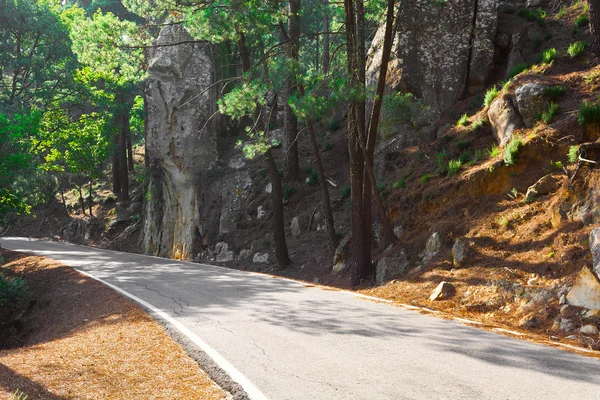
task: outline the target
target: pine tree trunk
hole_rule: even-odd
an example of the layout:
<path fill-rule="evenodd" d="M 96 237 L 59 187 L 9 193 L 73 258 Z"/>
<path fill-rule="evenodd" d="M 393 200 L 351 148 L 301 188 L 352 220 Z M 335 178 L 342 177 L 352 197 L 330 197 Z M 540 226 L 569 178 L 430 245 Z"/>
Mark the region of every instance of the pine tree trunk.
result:
<path fill-rule="evenodd" d="M 128 122 L 129 118 L 128 118 L 127 119 L 127 125 L 126 123 L 127 131 L 126 135 L 127 137 L 127 144 L 128 166 L 128 171 L 132 172 L 134 169 L 133 151 L 132 148 L 131 131 L 130 126 Z M 129 117 L 129 113 L 128 112 L 128 117 Z"/>
<path fill-rule="evenodd" d="M 600 57 L 600 0 L 588 0 L 589 15 L 590 25 L 591 41 L 590 46 L 591 50 L 595 55 Z"/>
<path fill-rule="evenodd" d="M 117 95 L 117 99 L 119 111 L 118 112 L 120 116 L 119 123 L 119 144 L 118 148 L 119 170 L 119 176 L 121 192 L 120 200 L 124 201 L 129 199 L 128 167 L 127 166 L 127 127 L 129 124 L 129 120 L 127 116 L 125 100 L 125 96 L 123 92 L 119 92 Z"/>
<path fill-rule="evenodd" d="M 324 74 L 327 74 L 329 72 L 330 64 L 330 54 L 329 50 L 330 44 L 330 38 L 329 34 L 330 26 L 328 10 L 329 0 L 323 0 L 323 5 L 324 9 L 323 14 L 323 41 L 322 45 L 323 49 L 322 54 L 322 69 Z"/>
<path fill-rule="evenodd" d="M 82 189 L 81 177 L 80 173 L 78 173 L 77 178 L 78 183 L 79 199 L 80 207 L 84 216 L 86 216 L 86 212 L 83 194 Z"/>
<path fill-rule="evenodd" d="M 270 149 L 265 153 L 272 188 L 273 224 L 273 231 L 276 256 L 279 266 L 283 268 L 291 263 L 288 253 L 285 233 L 283 203 L 283 198 L 281 178 L 277 169 L 271 150 Z"/>
<path fill-rule="evenodd" d="M 118 152 L 119 146 L 119 130 L 113 136 L 114 149 L 114 153 L 112 157 L 112 190 L 114 194 L 121 195 L 121 188 L 120 167 L 119 156 Z M 120 131 L 120 114 L 117 112 L 115 116 L 115 125 Z"/>
<path fill-rule="evenodd" d="M 90 178 L 89 187 L 89 214 L 92 219 L 94 217 L 93 212 L 93 180 L 94 179 Z"/>

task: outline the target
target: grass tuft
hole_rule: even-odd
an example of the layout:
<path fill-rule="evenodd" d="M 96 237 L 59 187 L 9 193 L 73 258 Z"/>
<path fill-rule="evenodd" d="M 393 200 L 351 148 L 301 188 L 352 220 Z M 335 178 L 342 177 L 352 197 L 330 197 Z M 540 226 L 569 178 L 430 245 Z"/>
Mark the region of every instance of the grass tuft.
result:
<path fill-rule="evenodd" d="M 522 146 L 522 139 L 517 135 L 515 135 L 506 146 L 504 150 L 503 157 L 504 162 L 506 166 L 513 166 L 517 164 L 519 151 Z"/>

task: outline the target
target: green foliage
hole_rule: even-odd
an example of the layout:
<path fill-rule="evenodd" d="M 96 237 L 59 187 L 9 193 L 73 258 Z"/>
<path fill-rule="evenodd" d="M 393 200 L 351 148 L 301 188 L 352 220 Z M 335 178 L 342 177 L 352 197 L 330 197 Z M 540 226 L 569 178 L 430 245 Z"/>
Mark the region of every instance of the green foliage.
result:
<path fill-rule="evenodd" d="M 296 192 L 296 189 L 292 186 L 286 185 L 288 184 L 284 184 L 282 185 L 283 193 L 283 197 L 284 201 L 289 201 L 290 197 Z"/>
<path fill-rule="evenodd" d="M 401 179 L 394 183 L 393 187 L 396 189 L 400 189 L 405 187 L 406 185 L 406 183 L 404 179 Z"/>
<path fill-rule="evenodd" d="M 449 161 L 447 171 L 448 169 L 448 176 L 455 176 L 462 167 L 463 165 L 463 161 L 459 159 L 460 160 L 451 160 Z"/>
<path fill-rule="evenodd" d="M 456 147 L 461 151 L 463 151 L 471 147 L 472 145 L 472 141 L 469 139 L 461 139 L 456 143 Z"/>
<path fill-rule="evenodd" d="M 590 125 L 588 124 L 596 123 L 600 122 L 600 103 L 584 102 L 580 107 L 578 113 L 578 123 L 583 126 Z"/>
<path fill-rule="evenodd" d="M 543 26 L 545 25 L 544 16 L 545 18 L 545 12 L 539 9 L 537 10 L 532 10 L 525 8 L 519 8 L 517 14 L 520 17 L 530 22 L 536 22 L 538 25 Z"/>
<path fill-rule="evenodd" d="M 541 119 L 544 123 L 549 124 L 550 124 L 559 111 L 559 106 L 557 103 L 551 102 L 549 106 L 547 111 L 544 111 L 541 115 Z"/>
<path fill-rule="evenodd" d="M 490 158 L 494 158 L 501 154 L 501 150 L 497 145 L 493 145 L 488 151 L 488 154 Z"/>
<path fill-rule="evenodd" d="M 484 105 L 485 107 L 489 107 L 493 101 L 498 95 L 501 91 L 495 86 L 491 87 L 493 88 L 487 89 L 489 90 L 485 93 L 484 100 Z"/>
<path fill-rule="evenodd" d="M 482 158 L 483 154 L 483 150 L 479 149 L 478 149 L 476 150 L 475 150 L 469 162 L 470 165 L 474 164 Z"/>
<path fill-rule="evenodd" d="M 554 61 L 556 57 L 557 51 L 555 48 L 551 48 L 543 51 L 540 55 L 536 61 L 536 63 L 541 64 L 550 64 Z"/>
<path fill-rule="evenodd" d="M 530 64 L 528 63 L 521 63 L 512 67 L 508 73 L 506 79 L 510 80 L 511 79 L 516 76 L 530 68 Z"/>
<path fill-rule="evenodd" d="M 377 186 L 378 192 L 379 192 L 381 197 L 384 199 L 386 198 L 388 194 L 387 187 L 385 183 L 378 183 Z"/>
<path fill-rule="evenodd" d="M 247 116 L 252 116 L 253 113 L 257 106 L 262 106 L 266 104 L 266 95 L 270 88 L 263 82 L 259 80 L 254 80 L 252 81 L 243 83 L 242 85 L 235 88 L 223 96 L 223 98 L 218 101 L 219 110 L 222 114 L 227 115 L 234 119 L 240 119 Z"/>
<path fill-rule="evenodd" d="M 485 120 L 481 118 L 479 118 L 475 120 L 471 126 L 471 130 L 474 132 L 480 129 L 484 126 L 485 122 Z"/>
<path fill-rule="evenodd" d="M 332 144 L 328 141 L 327 142 L 326 140 L 324 148 L 326 152 L 327 151 L 328 151 L 332 149 L 333 148 Z"/>
<path fill-rule="evenodd" d="M 448 156 L 446 150 L 444 149 L 443 148 L 442 152 L 436 154 L 435 159 L 435 160 L 437 167 L 437 172 L 440 174 L 445 174 L 447 171 L 447 160 Z"/>
<path fill-rule="evenodd" d="M 583 14 L 584 15 L 580 15 L 576 20 L 575 19 L 574 26 L 579 29 L 588 25 L 589 23 L 589 19 L 587 15 Z"/>
<path fill-rule="evenodd" d="M 318 171 L 314 170 L 312 170 L 307 180 L 307 184 L 309 185 L 313 185 L 319 183 L 320 179 L 319 176 Z"/>
<path fill-rule="evenodd" d="M 578 161 L 579 151 L 579 146 L 577 145 L 573 145 L 569 147 L 568 155 L 568 159 L 570 163 L 574 163 Z"/>
<path fill-rule="evenodd" d="M 566 90 L 563 86 L 550 86 L 552 87 L 547 87 L 545 90 L 545 95 L 551 99 L 551 100 L 555 100 L 565 94 Z"/>
<path fill-rule="evenodd" d="M 568 55 L 572 58 L 578 57 L 580 55 L 584 52 L 586 46 L 585 42 L 581 41 L 577 41 L 575 42 L 570 44 L 567 50 Z"/>
<path fill-rule="evenodd" d="M 384 96 L 382 104 L 381 127 L 384 138 L 388 137 L 398 126 L 405 125 L 416 128 L 427 124 L 426 115 L 428 108 L 418 99 L 410 93 L 401 93 L 397 93 Z"/>
<path fill-rule="evenodd" d="M 523 145 L 521 138 L 517 135 L 515 135 L 506 146 L 504 150 L 503 157 L 504 162 L 506 166 L 514 166 L 518 161 L 518 157 L 520 149 Z"/>
<path fill-rule="evenodd" d="M 328 122 L 328 124 L 327 129 L 332 132 L 337 131 L 341 126 L 341 122 L 338 120 L 333 119 Z"/>
<path fill-rule="evenodd" d="M 420 181 L 422 184 L 426 184 L 429 180 L 430 179 L 430 175 L 429 174 L 425 174 L 421 176 Z"/>
<path fill-rule="evenodd" d="M 348 185 L 344 187 L 342 191 L 342 199 L 345 199 L 349 197 L 351 192 L 351 187 L 352 186 Z"/>
<path fill-rule="evenodd" d="M 29 297 L 29 289 L 27 284 L 21 277 L 9 277 L 2 271 L 0 271 L 0 321 L 5 321 L 7 316 L 13 311 L 18 304 Z"/>
<path fill-rule="evenodd" d="M 466 113 L 461 116 L 461 118 L 457 121 L 456 125 L 459 126 L 465 126 L 467 125 L 469 121 L 469 117 L 468 117 L 467 113 Z"/>

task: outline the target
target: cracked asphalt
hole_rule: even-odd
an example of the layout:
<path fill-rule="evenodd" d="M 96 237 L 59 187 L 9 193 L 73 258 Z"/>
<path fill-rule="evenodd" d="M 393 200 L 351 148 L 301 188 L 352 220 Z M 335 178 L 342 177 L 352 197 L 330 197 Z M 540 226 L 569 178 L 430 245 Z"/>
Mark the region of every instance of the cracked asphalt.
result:
<path fill-rule="evenodd" d="M 49 257 L 106 281 L 136 296 L 168 314 L 212 347 L 257 387 L 268 399 L 499 399 L 598 399 L 600 395 L 600 361 L 544 346 L 518 340 L 466 326 L 458 322 L 440 319 L 390 305 L 366 300 L 348 292 L 322 289 L 298 282 L 212 266 L 102 250 L 81 246 L 16 238 L 0 238 L 1 247 Z"/>

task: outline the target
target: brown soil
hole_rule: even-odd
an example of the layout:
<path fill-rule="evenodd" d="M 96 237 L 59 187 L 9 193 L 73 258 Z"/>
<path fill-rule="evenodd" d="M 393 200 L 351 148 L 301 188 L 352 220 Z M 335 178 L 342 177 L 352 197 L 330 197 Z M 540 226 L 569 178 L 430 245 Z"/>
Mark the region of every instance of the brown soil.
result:
<path fill-rule="evenodd" d="M 7 398 L 18 389 L 31 399 L 226 399 L 226 393 L 221 390 L 178 345 L 173 342 L 160 326 L 138 307 L 103 285 L 53 260 L 3 250 L 0 254 L 9 262 L 5 265 L 10 274 L 19 274 L 27 281 L 31 292 L 31 300 L 26 312 L 19 321 L 18 328 L 1 334 L 10 336 L 0 351 L 0 398 Z"/>

